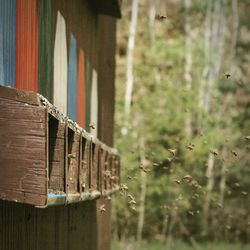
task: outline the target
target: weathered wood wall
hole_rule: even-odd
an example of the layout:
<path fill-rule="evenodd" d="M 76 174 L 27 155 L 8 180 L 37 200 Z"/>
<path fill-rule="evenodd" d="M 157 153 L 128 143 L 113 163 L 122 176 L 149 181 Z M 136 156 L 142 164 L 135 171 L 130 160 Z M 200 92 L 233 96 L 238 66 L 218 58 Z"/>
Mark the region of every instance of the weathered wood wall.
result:
<path fill-rule="evenodd" d="M 31 250 L 41 249 L 76 250 L 81 249 L 92 250 L 106 250 L 110 249 L 111 233 L 111 201 L 106 199 L 100 199 L 95 201 L 89 201 L 74 205 L 53 207 L 44 209 L 38 209 L 28 205 L 17 204 L 10 202 L 0 201 L 0 250 L 8 249 Z M 70 5 L 71 1 L 61 0 L 55 0 L 53 3 L 55 6 L 54 12 L 60 10 L 66 21 L 67 27 L 75 37 L 78 43 L 84 51 L 84 60 L 88 61 L 92 68 L 97 69 L 98 77 L 98 138 L 111 147 L 113 143 L 113 123 L 114 101 L 115 40 L 116 20 L 110 17 L 100 16 L 97 21 L 96 14 L 89 11 L 84 12 L 84 5 L 88 6 L 86 1 L 78 0 L 73 1 L 76 6 L 74 8 Z M 104 204 L 106 212 L 101 213 L 98 208 Z M 80 24 L 78 18 L 80 15 L 82 19 Z"/>

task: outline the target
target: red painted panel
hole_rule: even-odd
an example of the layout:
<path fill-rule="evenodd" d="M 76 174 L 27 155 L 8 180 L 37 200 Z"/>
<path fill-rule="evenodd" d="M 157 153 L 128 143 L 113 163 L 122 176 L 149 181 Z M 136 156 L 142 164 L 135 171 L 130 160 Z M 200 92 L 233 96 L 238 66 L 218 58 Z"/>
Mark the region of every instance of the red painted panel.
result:
<path fill-rule="evenodd" d="M 37 92 L 38 80 L 38 29 L 37 6 L 37 0 L 17 0 L 16 5 L 16 87 L 25 90 L 31 90 Z"/>
<path fill-rule="evenodd" d="M 79 50 L 78 69 L 78 82 L 77 101 L 77 121 L 80 126 L 84 128 L 85 126 L 85 113 L 86 107 L 85 105 L 86 101 L 86 97 L 85 78 L 85 66 L 84 53 L 82 49 Z"/>

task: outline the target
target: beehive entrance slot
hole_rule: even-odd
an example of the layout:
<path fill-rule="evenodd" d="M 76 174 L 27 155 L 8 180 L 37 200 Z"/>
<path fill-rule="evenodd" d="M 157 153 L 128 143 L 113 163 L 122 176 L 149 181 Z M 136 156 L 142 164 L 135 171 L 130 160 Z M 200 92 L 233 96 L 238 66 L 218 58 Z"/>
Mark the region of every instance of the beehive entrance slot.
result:
<path fill-rule="evenodd" d="M 74 131 L 70 128 L 68 128 L 68 167 L 67 171 L 68 173 L 67 181 L 68 183 L 68 191 L 71 193 L 75 193 L 80 191 L 79 188 L 79 176 L 78 178 L 79 170 L 79 135 Z"/>
<path fill-rule="evenodd" d="M 63 126 L 56 118 L 49 114 L 48 125 L 48 142 L 48 162 L 49 166 L 48 168 L 49 180 L 49 184 L 48 186 L 50 191 L 64 191 L 64 128 Z"/>
<path fill-rule="evenodd" d="M 80 176 L 80 186 L 79 188 L 81 192 L 87 191 L 86 190 L 88 184 L 87 183 L 88 170 L 87 172 L 87 169 L 88 159 L 87 154 L 87 150 L 86 145 L 87 147 L 86 139 L 84 138 L 82 138 L 81 145 L 81 155 Z"/>

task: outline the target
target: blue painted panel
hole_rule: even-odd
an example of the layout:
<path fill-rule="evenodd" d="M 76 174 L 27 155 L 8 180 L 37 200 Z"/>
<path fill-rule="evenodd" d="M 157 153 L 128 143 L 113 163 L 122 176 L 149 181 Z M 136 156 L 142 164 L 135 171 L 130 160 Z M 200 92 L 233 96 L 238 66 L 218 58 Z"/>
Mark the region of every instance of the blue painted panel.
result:
<path fill-rule="evenodd" d="M 69 55 L 68 74 L 68 93 L 67 100 L 68 108 L 67 106 L 68 114 L 69 118 L 75 121 L 77 120 L 77 43 L 75 38 L 71 33 L 70 38 L 70 48 Z"/>
<path fill-rule="evenodd" d="M 0 0 L 0 84 L 3 85 L 15 87 L 15 69 L 16 49 L 16 43 L 15 45 L 16 37 L 16 0 Z"/>

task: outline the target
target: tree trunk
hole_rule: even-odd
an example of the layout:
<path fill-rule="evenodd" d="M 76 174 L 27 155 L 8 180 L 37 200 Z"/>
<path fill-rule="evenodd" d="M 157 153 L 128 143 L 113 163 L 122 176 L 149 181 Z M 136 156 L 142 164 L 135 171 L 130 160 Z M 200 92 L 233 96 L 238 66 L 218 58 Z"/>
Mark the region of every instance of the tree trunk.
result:
<path fill-rule="evenodd" d="M 128 118 L 130 111 L 132 97 L 133 85 L 134 81 L 133 74 L 133 55 L 135 44 L 135 39 L 137 23 L 138 11 L 138 4 L 139 0 L 132 0 L 132 12 L 130 26 L 130 30 L 128 42 L 127 62 L 127 69 L 126 78 L 127 78 L 125 94 L 125 113 L 126 119 Z"/>
<path fill-rule="evenodd" d="M 207 166 L 206 176 L 207 178 L 207 184 L 205 200 L 203 208 L 203 233 L 202 231 L 203 236 L 209 235 L 208 234 L 208 229 L 209 211 L 211 200 L 211 196 L 214 185 L 214 156 L 213 154 L 209 154 Z"/>
<path fill-rule="evenodd" d="M 190 13 L 189 13 L 191 5 L 191 0 L 184 0 L 185 12 L 185 23 L 184 27 L 185 31 L 185 62 L 184 79 L 186 83 L 186 89 L 189 91 L 191 89 L 192 83 L 192 35 L 192 30 L 191 26 Z M 187 112 L 185 120 L 185 133 L 188 138 L 192 138 L 192 121 L 191 114 Z"/>
<path fill-rule="evenodd" d="M 139 208 L 138 210 L 139 214 L 138 220 L 137 235 L 137 247 L 139 248 L 141 243 L 142 237 L 142 233 L 144 224 L 145 206 L 146 195 L 147 187 L 147 174 L 143 171 L 141 169 L 141 188 Z M 140 159 L 141 163 L 144 163 L 146 159 L 145 158 L 144 148 L 145 144 L 144 139 L 145 138 L 141 137 L 140 144 Z"/>

